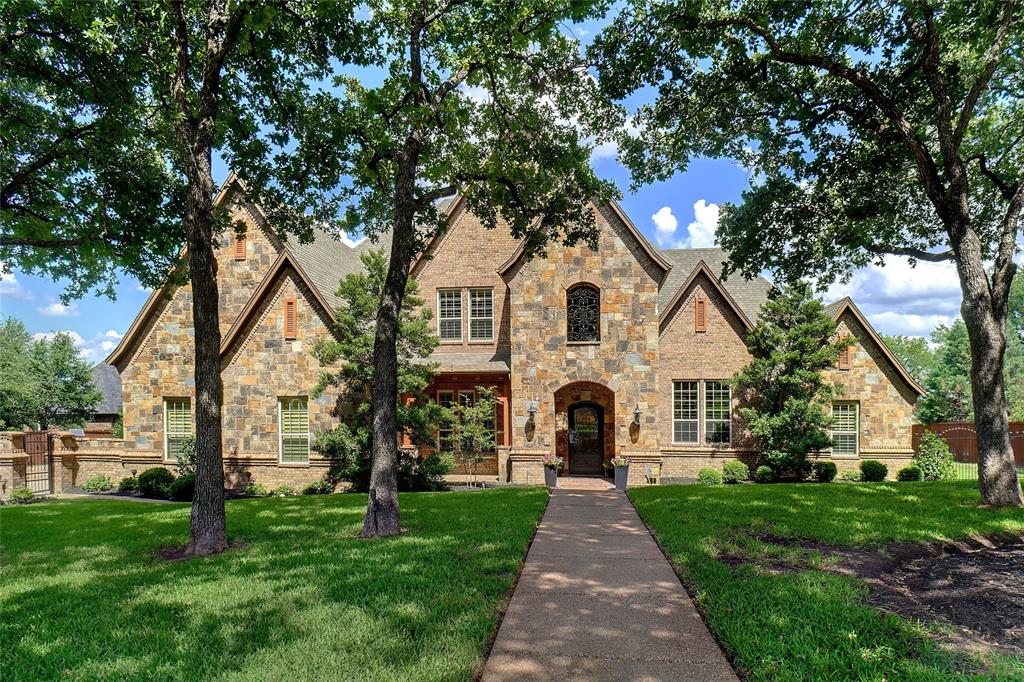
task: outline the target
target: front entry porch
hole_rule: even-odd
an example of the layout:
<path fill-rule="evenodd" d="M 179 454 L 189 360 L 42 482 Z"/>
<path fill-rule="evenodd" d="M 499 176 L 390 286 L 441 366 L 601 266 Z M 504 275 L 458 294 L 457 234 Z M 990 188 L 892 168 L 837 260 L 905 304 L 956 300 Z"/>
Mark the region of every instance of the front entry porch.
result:
<path fill-rule="evenodd" d="M 569 384 L 556 391 L 554 395 L 555 409 L 555 453 L 565 460 L 562 476 L 582 475 L 601 476 L 605 473 L 605 462 L 615 457 L 615 393 L 606 386 L 594 382 L 582 381 Z"/>

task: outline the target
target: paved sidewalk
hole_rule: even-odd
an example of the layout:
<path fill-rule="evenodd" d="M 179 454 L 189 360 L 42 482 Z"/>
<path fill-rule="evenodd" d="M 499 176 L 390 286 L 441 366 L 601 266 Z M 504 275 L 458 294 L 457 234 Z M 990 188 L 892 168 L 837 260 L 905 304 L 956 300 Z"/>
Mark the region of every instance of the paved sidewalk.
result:
<path fill-rule="evenodd" d="M 671 567 L 622 492 L 554 490 L 481 678 L 487 682 L 506 680 L 738 680 Z"/>

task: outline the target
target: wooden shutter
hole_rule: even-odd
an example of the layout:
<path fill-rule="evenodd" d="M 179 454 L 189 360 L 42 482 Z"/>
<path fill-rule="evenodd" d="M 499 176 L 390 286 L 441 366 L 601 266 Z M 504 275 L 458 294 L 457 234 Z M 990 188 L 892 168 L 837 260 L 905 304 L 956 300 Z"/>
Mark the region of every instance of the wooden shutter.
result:
<path fill-rule="evenodd" d="M 233 254 L 235 260 L 244 260 L 246 257 L 246 238 L 244 235 L 236 234 L 234 238 L 234 249 Z"/>
<path fill-rule="evenodd" d="M 296 329 L 297 325 L 296 318 L 296 299 L 286 299 L 284 302 L 284 333 L 285 339 L 296 339 Z"/>
<path fill-rule="evenodd" d="M 700 296 L 695 299 L 695 332 L 705 332 L 707 325 L 706 299 Z"/>
<path fill-rule="evenodd" d="M 850 346 L 847 346 L 839 351 L 838 360 L 838 369 L 843 370 L 849 370 L 851 365 L 851 354 L 852 350 Z"/>

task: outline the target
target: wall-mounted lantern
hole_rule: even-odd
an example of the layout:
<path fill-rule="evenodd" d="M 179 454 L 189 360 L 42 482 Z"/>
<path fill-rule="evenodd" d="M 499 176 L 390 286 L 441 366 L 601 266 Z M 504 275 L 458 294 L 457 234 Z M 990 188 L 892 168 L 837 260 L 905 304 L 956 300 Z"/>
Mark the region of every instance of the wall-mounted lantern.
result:
<path fill-rule="evenodd" d="M 531 401 L 528 406 L 527 410 L 528 418 L 525 427 L 525 434 L 527 442 L 533 442 L 535 434 L 536 425 L 535 424 L 535 416 L 537 412 L 537 408 L 536 401 Z"/>
<path fill-rule="evenodd" d="M 642 416 L 642 412 L 638 404 L 637 404 L 633 412 L 633 423 L 639 426 L 641 417 Z"/>
<path fill-rule="evenodd" d="M 537 412 L 537 406 L 535 401 L 531 401 L 527 409 L 528 417 L 528 423 L 533 423 L 535 420 L 535 416 Z"/>

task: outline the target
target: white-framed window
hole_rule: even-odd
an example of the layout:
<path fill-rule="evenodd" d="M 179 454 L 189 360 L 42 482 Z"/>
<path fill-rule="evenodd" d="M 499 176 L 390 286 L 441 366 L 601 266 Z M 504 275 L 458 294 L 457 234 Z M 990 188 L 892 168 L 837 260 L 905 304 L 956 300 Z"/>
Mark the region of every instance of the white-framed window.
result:
<path fill-rule="evenodd" d="M 438 336 L 443 341 L 462 341 L 462 289 L 439 289 L 437 293 L 438 301 Z"/>
<path fill-rule="evenodd" d="M 439 428 L 437 434 L 437 449 L 441 452 L 452 452 L 451 439 L 451 428 Z M 454 390 L 437 390 L 437 403 L 444 407 L 449 407 L 454 404 L 455 398 Z"/>
<path fill-rule="evenodd" d="M 280 462 L 288 464 L 306 464 L 309 460 L 310 439 L 307 397 L 288 397 L 279 399 L 279 444 Z"/>
<path fill-rule="evenodd" d="M 705 442 L 713 444 L 729 444 L 731 440 L 731 411 L 731 386 L 723 381 L 705 381 L 704 386 L 704 424 Z"/>
<path fill-rule="evenodd" d="M 193 435 L 192 424 L 191 398 L 164 398 L 164 447 L 165 459 L 169 461 L 177 461 L 179 453 L 185 440 Z"/>
<path fill-rule="evenodd" d="M 698 381 L 673 381 L 673 443 L 698 443 L 699 414 L 698 409 Z"/>
<path fill-rule="evenodd" d="M 470 325 L 469 332 L 469 341 L 493 341 L 493 289 L 489 288 L 469 289 L 469 321 Z"/>
<path fill-rule="evenodd" d="M 834 402 L 832 406 L 833 419 L 832 436 L 833 442 L 832 455 L 857 457 L 859 450 L 858 436 L 859 430 L 859 402 Z"/>

